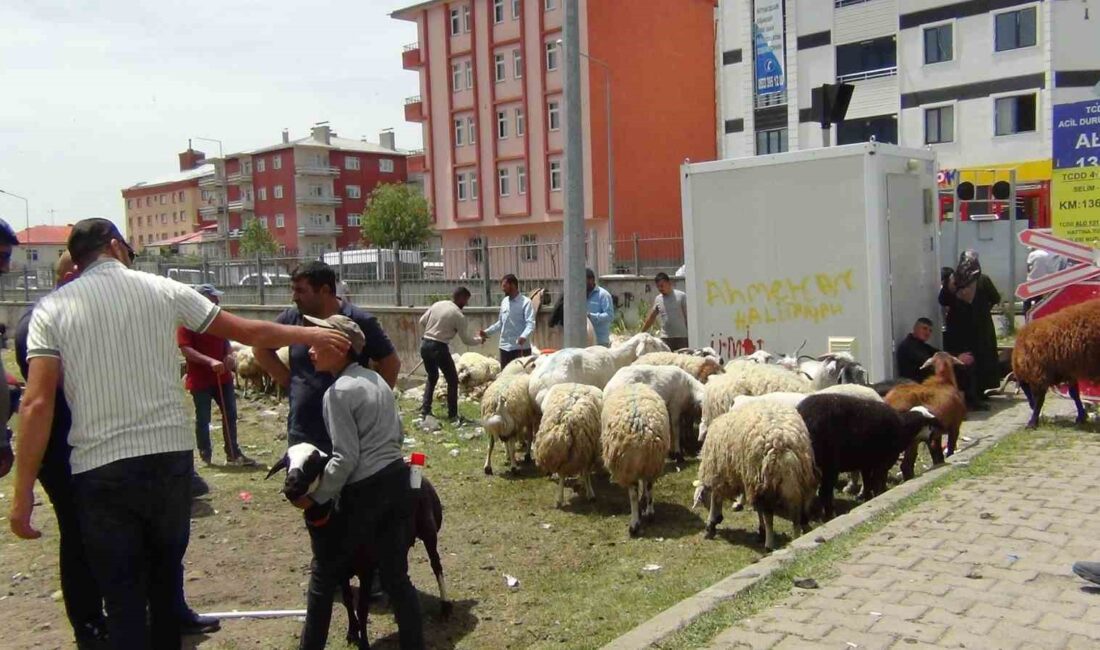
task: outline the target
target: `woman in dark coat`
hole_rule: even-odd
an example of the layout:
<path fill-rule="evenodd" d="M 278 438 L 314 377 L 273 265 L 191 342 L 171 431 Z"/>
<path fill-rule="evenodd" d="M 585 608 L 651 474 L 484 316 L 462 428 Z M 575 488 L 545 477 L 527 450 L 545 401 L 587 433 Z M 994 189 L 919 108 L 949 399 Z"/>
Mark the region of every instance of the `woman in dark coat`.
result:
<path fill-rule="evenodd" d="M 997 339 L 992 317 L 992 308 L 1000 303 L 1001 296 L 989 278 L 982 273 L 977 253 L 968 249 L 961 255 L 958 267 L 941 290 L 939 298 L 940 304 L 947 308 L 945 340 L 945 349 L 957 355 L 969 352 L 974 358 L 974 364 L 968 368 L 967 397 L 972 402 L 985 399 L 984 391 L 999 386 L 1001 378 L 997 356 Z"/>

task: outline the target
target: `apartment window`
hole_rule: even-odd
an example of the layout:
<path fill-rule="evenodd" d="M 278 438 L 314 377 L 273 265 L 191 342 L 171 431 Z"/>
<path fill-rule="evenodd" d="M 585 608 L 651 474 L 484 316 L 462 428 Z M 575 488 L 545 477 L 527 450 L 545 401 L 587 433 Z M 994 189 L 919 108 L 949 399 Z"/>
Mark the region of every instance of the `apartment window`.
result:
<path fill-rule="evenodd" d="M 247 160 L 242 162 L 242 169 L 244 174 L 248 175 L 252 175 L 252 162 Z"/>
<path fill-rule="evenodd" d="M 268 229 L 269 225 L 268 223 L 268 219 L 266 216 L 262 216 L 259 218 L 261 224 L 264 229 Z"/>
<path fill-rule="evenodd" d="M 159 201 L 161 205 L 166 205 L 168 201 L 167 200 L 167 195 L 163 194 L 159 196 Z"/>
<path fill-rule="evenodd" d="M 526 168 L 522 164 L 517 167 L 517 190 L 520 195 L 525 195 L 527 191 L 527 185 Z"/>
<path fill-rule="evenodd" d="M 468 200 L 468 190 L 467 175 L 464 173 L 459 173 L 456 178 L 457 186 L 457 195 L 458 201 L 464 201 Z"/>
<path fill-rule="evenodd" d="M 1033 46 L 1037 44 L 1037 7 L 1029 7 L 1022 9 L 1001 13 L 995 15 L 995 51 L 1004 51 Z"/>
<path fill-rule="evenodd" d="M 546 11 L 556 10 L 557 6 L 557 0 L 544 0 L 544 6 Z"/>
<path fill-rule="evenodd" d="M 167 213 L 161 213 L 160 216 L 160 221 L 162 225 L 166 225 L 167 223 Z"/>
<path fill-rule="evenodd" d="M 451 35 L 455 36 L 461 33 L 461 29 L 460 12 L 458 8 L 455 8 L 450 10 L 450 19 Z"/>
<path fill-rule="evenodd" d="M 452 87 L 453 91 L 458 91 L 462 89 L 463 74 L 461 65 L 456 63 L 457 64 L 452 64 Z"/>
<path fill-rule="evenodd" d="M 275 199 L 283 199 L 283 185 L 276 185 L 273 191 L 273 195 Z"/>
<path fill-rule="evenodd" d="M 284 214 L 278 213 L 275 216 L 275 228 L 285 228 L 285 218 Z"/>
<path fill-rule="evenodd" d="M 465 142 L 465 130 L 463 127 L 463 121 L 461 118 L 454 121 L 455 127 L 455 147 L 464 146 Z"/>
<path fill-rule="evenodd" d="M 537 236 L 532 234 L 530 235 L 521 235 L 520 240 L 520 250 L 522 262 L 532 262 L 537 261 L 538 255 Z"/>
<path fill-rule="evenodd" d="M 521 0 L 512 0 L 511 4 L 512 6 L 512 18 L 517 19 L 521 16 Z"/>
<path fill-rule="evenodd" d="M 261 173 L 266 171 L 266 163 L 264 159 L 261 159 L 256 162 L 256 169 L 257 173 Z"/>
<path fill-rule="evenodd" d="M 562 178 L 561 161 L 555 160 L 550 162 L 549 169 L 550 167 L 550 191 L 560 191 L 562 188 Z"/>
<path fill-rule="evenodd" d="M 560 129 L 560 104 L 557 100 L 548 102 L 548 115 L 549 131 L 556 131 Z"/>
<path fill-rule="evenodd" d="M 506 69 L 505 58 L 503 54 L 494 54 L 494 74 L 495 82 L 499 83 L 504 81 L 506 77 Z"/>
<path fill-rule="evenodd" d="M 324 195 L 323 188 L 319 185 L 310 185 L 308 192 L 309 196 L 316 197 L 323 197 Z"/>
<path fill-rule="evenodd" d="M 508 136 L 508 124 L 507 113 L 504 111 L 497 111 L 497 135 L 498 139 L 506 139 Z"/>
<path fill-rule="evenodd" d="M 887 115 L 864 118 L 850 119 L 837 126 L 837 144 L 843 144 L 864 143 L 869 141 L 872 136 L 879 142 L 897 144 L 897 115 Z"/>
<path fill-rule="evenodd" d="M 930 64 L 951 61 L 953 57 L 953 25 L 949 23 L 924 29 L 924 64 Z"/>
<path fill-rule="evenodd" d="M 257 190 L 257 194 L 258 200 L 263 201 L 267 199 L 266 187 L 262 187 Z"/>
<path fill-rule="evenodd" d="M 178 194 L 179 201 L 182 202 L 184 201 L 184 193 L 181 189 Z"/>
<path fill-rule="evenodd" d="M 475 123 L 474 118 L 471 116 L 466 118 L 467 134 L 468 138 L 467 139 L 470 145 L 474 145 L 476 142 L 476 134 Z"/>
<path fill-rule="evenodd" d="M 762 155 L 786 152 L 788 149 L 788 129 L 782 127 L 781 129 L 763 130 L 756 132 L 756 155 Z"/>
<path fill-rule="evenodd" d="M 379 161 L 379 171 L 383 173 L 394 173 L 394 160 L 387 158 L 380 158 Z"/>
<path fill-rule="evenodd" d="M 361 191 L 361 187 L 357 185 L 345 185 L 346 194 L 347 198 L 355 199 L 359 199 L 362 195 Z"/>
<path fill-rule="evenodd" d="M 522 50 L 516 47 L 513 51 L 513 73 L 515 78 L 519 79 L 523 77 L 523 61 Z"/>
<path fill-rule="evenodd" d="M 896 71 L 897 62 L 896 57 L 896 39 L 893 35 L 860 42 L 840 45 L 836 47 L 836 61 L 838 82 L 843 77 L 858 77 L 867 73 L 882 71 L 885 75 L 891 67 Z"/>
<path fill-rule="evenodd" d="M 501 197 L 506 197 L 510 195 L 510 171 L 505 167 L 504 169 L 498 169 L 498 192 Z"/>
<path fill-rule="evenodd" d="M 947 143 L 954 141 L 954 131 L 953 106 L 944 106 L 925 109 L 925 144 Z"/>
<path fill-rule="evenodd" d="M 478 179 L 477 174 L 474 172 L 469 173 L 470 191 L 470 196 L 471 200 L 477 200 L 479 191 Z"/>
<path fill-rule="evenodd" d="M 546 52 L 546 69 L 549 71 L 554 71 L 558 69 L 559 65 L 559 50 L 556 42 L 549 42 L 545 44 Z"/>
<path fill-rule="evenodd" d="M 172 219 L 173 223 L 178 223 L 179 218 L 178 213 L 179 212 L 173 211 L 172 214 Z"/>
<path fill-rule="evenodd" d="M 171 201 L 173 204 L 176 203 L 176 194 L 174 191 L 171 195 Z"/>
<path fill-rule="evenodd" d="M 277 154 L 272 158 L 273 164 L 273 169 L 277 170 L 281 169 L 282 165 L 282 161 L 281 154 Z"/>
<path fill-rule="evenodd" d="M 494 23 L 503 23 L 505 15 L 505 11 L 504 0 L 494 0 L 493 11 L 494 19 Z"/>
<path fill-rule="evenodd" d="M 361 215 L 357 213 L 352 213 L 347 215 L 347 225 L 350 227 L 360 227 L 361 223 Z"/>
<path fill-rule="evenodd" d="M 515 132 L 517 136 L 523 136 L 525 132 L 525 121 L 524 110 L 521 108 L 514 108 L 515 128 Z"/>
<path fill-rule="evenodd" d="M 472 61 L 465 61 L 464 64 L 465 88 L 468 89 L 473 89 L 473 72 Z"/>
<path fill-rule="evenodd" d="M 127 200 L 126 204 L 128 209 L 132 208 L 133 206 L 133 199 L 131 198 L 132 199 L 127 199 Z"/>
<path fill-rule="evenodd" d="M 461 8 L 462 14 L 462 19 L 463 31 L 467 33 L 471 32 L 471 11 L 469 5 L 465 5 Z"/>
<path fill-rule="evenodd" d="M 995 135 L 1009 135 L 1018 133 L 1033 132 L 1037 130 L 1037 96 L 1032 94 L 1000 98 L 995 99 L 996 128 Z"/>
<path fill-rule="evenodd" d="M 345 156 L 344 163 L 345 169 L 350 170 L 360 170 L 360 158 L 353 156 Z"/>

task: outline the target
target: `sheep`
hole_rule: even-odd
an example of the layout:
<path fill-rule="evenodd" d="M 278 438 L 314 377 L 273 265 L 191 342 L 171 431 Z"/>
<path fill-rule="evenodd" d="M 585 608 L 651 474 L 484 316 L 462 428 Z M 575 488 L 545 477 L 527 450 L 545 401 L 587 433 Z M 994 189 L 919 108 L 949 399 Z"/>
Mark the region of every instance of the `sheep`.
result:
<path fill-rule="evenodd" d="M 799 357 L 799 371 L 809 379 L 814 390 L 819 390 L 832 385 L 846 383 L 867 384 L 867 373 L 865 369 L 850 353 L 844 352 L 824 354 L 816 359 L 808 357 Z"/>
<path fill-rule="evenodd" d="M 705 441 L 709 423 L 729 410 L 738 395 L 760 395 L 777 392 L 787 392 L 808 393 L 812 391 L 809 379 L 772 365 L 764 365 L 735 360 L 727 364 L 725 374 L 717 376 L 707 383 L 701 423 L 699 429 L 699 442 Z"/>
<path fill-rule="evenodd" d="M 1047 391 L 1052 386 L 1068 383 L 1070 395 L 1077 409 L 1076 424 L 1083 424 L 1087 419 L 1087 413 L 1081 401 L 1078 382 L 1082 380 L 1100 381 L 1100 299 L 1092 299 L 1030 322 L 1018 331 L 1012 355 L 1012 374 L 1027 398 L 1032 413 L 1027 425 L 1031 429 L 1037 426 Z"/>
<path fill-rule="evenodd" d="M 767 401 L 755 401 L 717 417 L 712 424 L 710 438 L 703 447 L 693 508 L 709 497 L 710 509 L 705 535 L 709 540 L 716 535 L 717 525 L 723 520 L 722 499 L 742 496 L 757 511 L 765 548 L 771 550 L 777 549 L 772 516 L 779 514 L 791 520 L 799 536 L 808 529 L 810 514 L 820 475 L 815 466 L 810 438 L 805 424 L 795 408 Z"/>
<path fill-rule="evenodd" d="M 558 475 L 558 485 L 557 508 L 563 507 L 565 481 L 567 477 L 578 476 L 589 500 L 595 500 L 595 494 L 592 484 L 592 471 L 598 466 L 600 454 L 601 415 L 603 402 L 603 393 L 596 387 L 572 383 L 553 386 L 547 394 L 543 418 L 534 441 L 534 457 L 536 465 L 542 472 Z"/>
<path fill-rule="evenodd" d="M 642 355 L 652 352 L 669 351 L 668 346 L 652 335 L 642 333 L 635 335 L 625 342 L 609 349 L 598 346 L 583 348 L 568 348 L 538 359 L 530 380 L 530 396 L 540 410 L 547 391 L 554 385 L 562 383 L 581 383 L 603 389 L 617 370 L 630 364 Z"/>
<path fill-rule="evenodd" d="M 884 403 L 847 395 L 826 393 L 808 396 L 797 408 L 809 432 L 816 464 L 822 475 L 818 499 L 826 521 L 834 516 L 833 491 L 840 472 L 858 470 L 863 480 L 865 497 L 870 498 L 883 491 L 887 472 L 902 452 L 918 441 L 929 439 L 932 427 L 939 424 L 931 412 L 921 405 L 899 413 Z"/>
<path fill-rule="evenodd" d="M 488 386 L 481 399 L 481 423 L 490 438 L 484 468 L 485 475 L 492 475 L 491 457 L 497 438 L 504 442 L 506 450 L 506 465 L 510 471 L 515 471 L 515 442 L 518 436 L 529 442 L 525 462 L 530 462 L 530 442 L 537 427 L 537 416 L 528 389 L 530 378 L 526 375 L 519 374 L 500 377 Z"/>
<path fill-rule="evenodd" d="M 469 392 L 481 386 L 491 383 L 501 373 L 501 367 L 498 360 L 475 352 L 465 352 L 460 355 L 456 362 L 456 370 L 460 385 L 465 391 Z"/>
<path fill-rule="evenodd" d="M 709 347 L 692 348 L 688 347 L 689 348 L 681 348 L 674 351 L 678 354 L 682 354 L 691 356 L 712 357 L 719 359 L 719 363 L 723 363 L 720 356 L 713 348 Z"/>
<path fill-rule="evenodd" d="M 644 384 L 653 388 L 663 400 L 667 408 L 670 422 L 671 436 L 671 456 L 678 461 L 683 461 L 682 442 L 686 434 L 690 434 L 695 424 L 700 418 L 706 389 L 703 384 L 686 371 L 674 366 L 635 365 L 619 369 L 604 388 L 604 394 L 608 395 L 628 385 L 635 384 Z M 645 355 L 642 359 L 655 355 Z"/>
<path fill-rule="evenodd" d="M 605 397 L 601 417 L 602 432 L 600 437 L 602 462 L 609 472 L 612 482 L 628 489 L 631 512 L 629 531 L 630 537 L 636 537 L 641 532 L 642 516 L 651 521 L 654 514 L 652 489 L 654 481 L 661 473 L 670 445 L 670 428 L 667 408 L 658 393 L 646 385 L 630 384 Z"/>
<path fill-rule="evenodd" d="M 666 366 L 675 366 L 689 373 L 700 382 L 706 383 L 710 377 L 723 371 L 721 360 L 718 356 L 699 356 L 668 352 L 656 352 L 643 355 L 633 362 L 633 365 Z"/>
<path fill-rule="evenodd" d="M 500 372 L 498 377 L 508 376 L 514 374 L 530 375 L 533 371 L 535 364 L 539 357 L 534 355 L 514 359 L 508 363 Z"/>
<path fill-rule="evenodd" d="M 247 392 L 250 388 L 255 391 L 264 391 L 268 378 L 267 374 L 255 359 L 251 348 L 245 348 L 236 352 L 236 359 L 237 365 L 236 372 L 241 384 L 243 390 Z"/>
<path fill-rule="evenodd" d="M 943 351 L 937 352 L 924 363 L 921 368 L 934 368 L 934 374 L 919 384 L 905 384 L 897 386 L 885 396 L 885 402 L 897 411 L 907 411 L 917 406 L 924 406 L 936 416 L 938 429 L 931 438 L 928 445 L 934 464 L 942 464 L 946 458 L 942 448 L 942 431 L 948 434 L 947 457 L 955 452 L 960 426 L 966 415 L 966 404 L 958 387 L 952 365 L 964 365 L 960 360 Z M 903 478 L 907 480 L 913 477 L 918 445 L 915 441 L 905 453 L 901 467 Z"/>

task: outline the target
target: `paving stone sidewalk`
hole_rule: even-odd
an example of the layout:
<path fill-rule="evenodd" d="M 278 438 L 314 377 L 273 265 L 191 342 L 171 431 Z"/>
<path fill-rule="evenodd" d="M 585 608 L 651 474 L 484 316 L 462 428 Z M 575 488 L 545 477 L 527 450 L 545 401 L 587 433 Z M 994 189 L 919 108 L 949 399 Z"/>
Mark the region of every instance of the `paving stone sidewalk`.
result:
<path fill-rule="evenodd" d="M 851 556 L 837 566 L 838 577 L 822 580 L 819 590 L 796 589 L 785 601 L 720 633 L 711 643 L 712 648 L 792 648 L 879 649 L 964 648 L 991 649 L 1042 648 L 1100 648 L 1100 588 L 1090 588 L 1070 571 L 1074 560 L 1100 560 L 1100 435 L 1091 434 L 1068 449 L 1029 450 L 994 474 L 953 483 L 934 498 L 907 512 L 856 547 Z"/>

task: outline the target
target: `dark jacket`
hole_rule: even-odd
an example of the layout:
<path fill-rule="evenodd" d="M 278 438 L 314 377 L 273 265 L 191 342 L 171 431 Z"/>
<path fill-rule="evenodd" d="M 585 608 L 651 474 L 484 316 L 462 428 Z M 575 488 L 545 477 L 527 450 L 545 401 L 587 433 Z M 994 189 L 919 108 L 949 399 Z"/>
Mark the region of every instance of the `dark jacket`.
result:
<path fill-rule="evenodd" d="M 933 346 L 916 338 L 910 333 L 897 348 L 896 352 L 897 370 L 897 376 L 919 382 L 923 380 L 929 373 L 925 371 L 920 370 L 921 366 L 939 350 Z"/>
<path fill-rule="evenodd" d="M 1001 296 L 989 278 L 983 274 L 978 277 L 974 298 L 971 303 L 964 302 L 946 288 L 941 289 L 939 303 L 947 308 L 946 327 L 944 339 L 945 349 L 955 355 L 965 352 L 971 352 L 975 359 L 975 375 L 978 391 L 999 386 L 1001 378 L 997 357 L 997 344 L 996 331 L 992 319 L 992 308 L 1000 303 Z"/>

